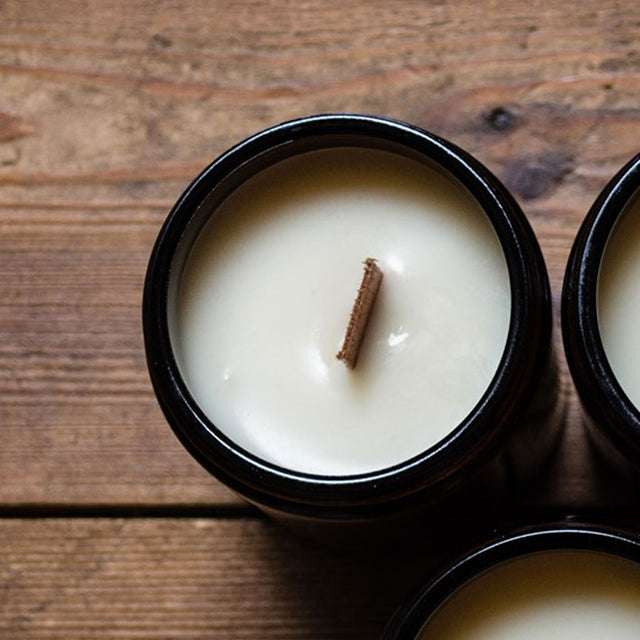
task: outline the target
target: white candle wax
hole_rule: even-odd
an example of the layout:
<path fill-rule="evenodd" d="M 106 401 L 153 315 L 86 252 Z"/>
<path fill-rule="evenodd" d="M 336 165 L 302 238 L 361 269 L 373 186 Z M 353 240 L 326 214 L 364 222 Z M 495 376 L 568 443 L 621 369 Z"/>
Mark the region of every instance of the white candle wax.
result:
<path fill-rule="evenodd" d="M 598 283 L 598 324 L 607 359 L 619 383 L 626 394 L 635 405 L 640 408 L 640 206 L 640 200 L 636 199 L 623 213 L 614 228 L 605 250 L 601 264 Z"/>
<path fill-rule="evenodd" d="M 455 182 L 423 164 L 388 152 L 358 149 L 314 151 L 276 164 L 258 174 L 227 198 L 200 235 L 186 263 L 170 325 L 172 343 L 182 375 L 196 401 L 219 429 L 243 448 L 266 460 L 292 470 L 328 475 L 350 475 L 382 469 L 411 458 L 437 443 L 464 419 L 486 391 L 503 355 L 510 318 L 510 287 L 505 258 L 493 228 L 475 200 Z M 355 370 L 349 370 L 337 358 L 362 273 L 362 261 L 374 257 L 385 273 Z"/>
<path fill-rule="evenodd" d="M 508 561 L 485 572 L 463 586 L 441 605 L 419 633 L 416 640 L 547 640 L 551 639 L 592 640 L 637 640 L 640 633 L 640 567 L 635 563 L 614 556 L 582 551 L 552 551 L 538 553 Z"/>

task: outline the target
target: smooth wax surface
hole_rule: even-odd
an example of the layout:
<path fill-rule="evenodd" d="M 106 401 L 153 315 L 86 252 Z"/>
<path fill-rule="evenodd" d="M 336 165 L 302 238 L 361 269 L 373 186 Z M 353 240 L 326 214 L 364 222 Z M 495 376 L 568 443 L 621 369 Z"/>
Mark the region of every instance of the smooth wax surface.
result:
<path fill-rule="evenodd" d="M 580 551 L 552 551 L 539 553 L 509 561 L 482 574 L 465 585 L 439 608 L 418 635 L 417 640 L 635 640 L 640 636 L 640 565 L 612 556 Z"/>
<path fill-rule="evenodd" d="M 197 402 L 220 429 L 251 453 L 287 468 L 324 475 L 349 475 L 385 468 L 414 456 L 435 444 L 459 424 L 484 394 L 502 357 L 510 320 L 510 288 L 505 259 L 495 232 L 476 202 L 454 182 L 419 162 L 382 151 L 343 149 L 307 153 L 264 170 L 229 197 L 202 232 L 187 262 L 174 311 L 172 341 L 183 376 Z M 337 357 L 367 256 L 377 260 L 385 274 L 355 371 L 349 371 Z"/>
<path fill-rule="evenodd" d="M 598 287 L 598 320 L 600 333 L 607 358 L 618 381 L 626 394 L 636 406 L 640 408 L 640 199 L 636 198 L 635 202 L 626 209 L 613 230 L 605 251 L 600 269 Z"/>

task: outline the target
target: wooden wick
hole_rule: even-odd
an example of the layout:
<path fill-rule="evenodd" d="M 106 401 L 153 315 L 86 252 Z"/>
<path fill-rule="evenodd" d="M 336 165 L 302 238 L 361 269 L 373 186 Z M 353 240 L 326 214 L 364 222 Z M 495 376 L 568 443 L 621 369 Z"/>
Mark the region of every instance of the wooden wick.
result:
<path fill-rule="evenodd" d="M 364 262 L 364 274 L 352 310 L 342 346 L 336 357 L 343 361 L 347 367 L 351 369 L 355 368 L 364 335 L 383 276 L 383 273 L 374 258 L 367 258 Z"/>

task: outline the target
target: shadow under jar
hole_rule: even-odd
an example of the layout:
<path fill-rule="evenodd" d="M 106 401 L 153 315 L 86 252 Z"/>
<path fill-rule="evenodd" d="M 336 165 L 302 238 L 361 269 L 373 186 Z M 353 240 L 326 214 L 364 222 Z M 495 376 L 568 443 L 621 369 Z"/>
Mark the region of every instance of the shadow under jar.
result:
<path fill-rule="evenodd" d="M 640 154 L 622 168 L 599 195 L 582 224 L 571 251 L 565 276 L 562 300 L 563 339 L 568 362 L 575 384 L 589 417 L 587 423 L 592 441 L 603 459 L 618 477 L 625 480 L 628 487 L 636 486 L 640 469 L 640 268 Z"/>
<path fill-rule="evenodd" d="M 152 253 L 145 282 L 143 317 L 147 362 L 158 401 L 178 438 L 204 467 L 246 499 L 266 511 L 328 539 L 363 530 L 368 538 L 379 524 L 397 533 L 399 522 L 426 510 L 435 529 L 437 512 L 446 518 L 468 516 L 472 504 L 490 510 L 503 503 L 507 487 L 541 466 L 557 434 L 557 424 L 548 418 L 556 406 L 555 366 L 551 351 L 551 315 L 548 279 L 539 247 L 522 212 L 500 183 L 474 159 L 450 143 L 408 124 L 374 117 L 348 114 L 313 116 L 275 126 L 245 140 L 218 158 L 188 187 L 167 218 Z M 373 259 L 383 273 L 354 369 L 337 359 L 362 275 L 362 261 Z"/>
<path fill-rule="evenodd" d="M 521 531 L 475 549 L 443 570 L 426 585 L 409 605 L 397 613 L 382 640 L 545 640 L 549 638 L 579 638 L 583 640 L 632 640 L 637 638 L 640 625 L 640 544 L 636 538 L 623 531 L 586 525 L 563 525 Z"/>

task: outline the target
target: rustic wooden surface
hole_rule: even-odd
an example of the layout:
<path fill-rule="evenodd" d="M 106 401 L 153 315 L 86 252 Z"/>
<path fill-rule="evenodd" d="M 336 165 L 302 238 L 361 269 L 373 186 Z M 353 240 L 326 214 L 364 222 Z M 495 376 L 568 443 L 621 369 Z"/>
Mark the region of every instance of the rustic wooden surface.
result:
<path fill-rule="evenodd" d="M 289 1 L 215 2 L 128 0 L 74 1 L 0 0 L 0 638 L 179 638 L 368 639 L 377 637 L 391 612 L 419 579 L 447 555 L 446 549 L 429 548 L 408 559 L 331 553 L 297 540 L 248 507 L 198 467 L 182 449 L 162 419 L 148 382 L 141 342 L 140 299 L 147 258 L 164 215 L 193 175 L 229 145 L 265 126 L 300 115 L 331 111 L 358 111 L 404 119 L 451 139 L 477 156 L 510 187 L 537 232 L 549 269 L 557 315 L 563 270 L 574 235 L 591 202 L 613 173 L 640 149 L 640 6 L 632 0 L 512 1 Z M 569 385 L 565 438 L 550 474 L 542 482 L 546 502 L 560 515 L 623 503 L 620 492 L 606 493 L 584 446 L 581 409 Z M 558 334 L 558 355 L 567 378 Z"/>

